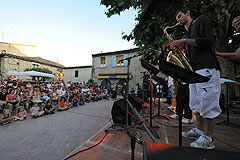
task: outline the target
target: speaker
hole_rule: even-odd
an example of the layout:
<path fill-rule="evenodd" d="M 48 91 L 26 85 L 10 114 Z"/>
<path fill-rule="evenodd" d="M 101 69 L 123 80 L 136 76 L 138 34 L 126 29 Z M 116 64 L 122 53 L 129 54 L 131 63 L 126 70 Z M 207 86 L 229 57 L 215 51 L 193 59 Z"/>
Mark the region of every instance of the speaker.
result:
<path fill-rule="evenodd" d="M 113 105 L 111 112 L 112 118 L 114 123 L 122 124 L 126 124 L 127 106 L 127 101 L 126 103 L 125 99 L 121 99 L 114 102 Z M 145 103 L 138 97 L 134 95 L 129 95 L 128 97 L 130 102 L 135 109 L 136 107 L 136 109 L 139 113 L 142 108 L 142 104 Z M 130 126 L 131 122 L 131 116 L 134 114 L 131 112 L 131 108 L 129 105 L 128 110 L 128 123 Z"/>

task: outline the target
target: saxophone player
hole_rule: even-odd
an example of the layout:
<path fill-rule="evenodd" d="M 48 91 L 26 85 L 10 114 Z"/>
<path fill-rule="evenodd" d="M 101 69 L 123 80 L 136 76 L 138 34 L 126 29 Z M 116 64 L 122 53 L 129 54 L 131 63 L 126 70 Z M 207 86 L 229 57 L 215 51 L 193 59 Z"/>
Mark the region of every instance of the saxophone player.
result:
<path fill-rule="evenodd" d="M 209 149 L 214 149 L 215 145 L 213 140 L 213 136 L 215 121 L 216 117 L 220 115 L 221 111 L 219 104 L 220 90 L 221 89 L 220 82 L 220 66 L 217 60 L 216 55 L 214 44 L 214 37 L 211 29 L 211 25 L 207 17 L 203 15 L 194 20 L 191 17 L 189 9 L 184 8 L 177 11 L 176 16 L 176 20 L 185 28 L 186 32 L 183 39 L 173 40 L 170 46 L 172 49 L 179 44 L 184 43 L 186 52 L 194 72 L 210 78 L 209 82 L 202 83 L 190 84 L 189 87 L 190 95 L 189 103 L 191 110 L 195 113 L 196 117 L 196 127 L 189 131 L 181 133 L 183 137 L 197 139 L 190 144 L 191 147 Z"/>

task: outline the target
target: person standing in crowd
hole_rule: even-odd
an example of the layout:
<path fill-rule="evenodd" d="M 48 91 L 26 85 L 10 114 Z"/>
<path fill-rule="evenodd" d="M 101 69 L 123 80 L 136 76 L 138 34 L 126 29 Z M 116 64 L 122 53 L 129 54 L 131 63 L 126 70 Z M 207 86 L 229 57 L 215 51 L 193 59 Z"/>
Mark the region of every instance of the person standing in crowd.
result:
<path fill-rule="evenodd" d="M 214 44 L 214 38 L 213 33 L 211 29 L 211 25 L 208 18 L 202 15 L 195 20 L 193 20 L 190 14 L 191 13 L 189 9 L 184 8 L 177 11 L 176 16 L 176 20 L 187 30 L 186 34 L 183 39 L 173 40 L 169 48 L 173 49 L 174 47 L 184 43 L 186 49 L 186 53 L 189 60 L 195 73 L 199 74 L 206 77 L 210 78 L 209 82 L 191 84 L 189 85 L 190 97 L 189 96 L 190 106 L 191 110 L 196 114 L 196 127 L 189 131 L 181 133 L 185 138 L 195 138 L 196 140 L 190 144 L 191 147 L 209 149 L 214 149 L 215 145 L 213 140 L 213 136 L 215 121 L 216 117 L 220 115 L 221 111 L 219 104 L 220 90 L 221 89 L 220 82 L 220 66 L 217 60 L 216 55 Z"/>

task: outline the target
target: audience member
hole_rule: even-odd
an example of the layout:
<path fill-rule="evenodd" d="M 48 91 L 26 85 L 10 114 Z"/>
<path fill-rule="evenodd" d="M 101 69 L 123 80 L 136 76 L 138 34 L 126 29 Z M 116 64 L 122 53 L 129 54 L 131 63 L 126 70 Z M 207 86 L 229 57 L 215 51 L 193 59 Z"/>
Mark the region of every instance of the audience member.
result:
<path fill-rule="evenodd" d="M 62 97 L 58 103 L 58 106 L 57 107 L 59 111 L 63 111 L 68 109 L 68 108 L 65 103 L 64 101 L 64 97 L 63 99 Z"/>
<path fill-rule="evenodd" d="M 33 107 L 30 109 L 30 115 L 32 118 L 36 118 L 42 116 L 44 113 L 44 111 L 40 111 L 40 107 L 39 107 L 38 103 L 34 103 Z"/>
<path fill-rule="evenodd" d="M 73 106 L 71 103 L 69 98 L 67 98 L 65 103 L 67 108 L 72 108 Z"/>
<path fill-rule="evenodd" d="M 24 120 L 26 118 L 27 114 L 27 113 L 23 106 L 20 106 L 18 109 L 16 116 L 14 116 L 14 119 L 17 120 Z"/>
<path fill-rule="evenodd" d="M 0 119 L 0 124 L 3 125 L 10 123 L 14 121 L 14 118 L 11 117 L 11 114 L 8 109 L 4 109 L 2 115 Z"/>
<path fill-rule="evenodd" d="M 44 114 L 46 115 L 50 114 L 54 114 L 55 113 L 55 109 L 53 107 L 51 103 L 52 102 L 48 100 L 46 103 L 46 105 L 44 109 Z"/>
<path fill-rule="evenodd" d="M 17 112 L 18 109 L 20 100 L 20 96 L 16 94 L 15 95 L 15 91 L 16 90 L 12 89 L 11 88 L 10 92 L 11 93 L 6 96 L 7 106 L 8 104 L 8 108 L 11 114 L 13 112 L 13 108 L 15 105 L 16 109 Z"/>

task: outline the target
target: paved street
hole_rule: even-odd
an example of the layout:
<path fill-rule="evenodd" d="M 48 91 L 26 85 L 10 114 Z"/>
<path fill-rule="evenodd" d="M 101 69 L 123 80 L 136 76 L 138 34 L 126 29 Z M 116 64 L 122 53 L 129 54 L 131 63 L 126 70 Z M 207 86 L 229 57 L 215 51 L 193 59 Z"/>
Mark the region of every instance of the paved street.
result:
<path fill-rule="evenodd" d="M 111 117 L 111 111 L 113 100 L 105 101 L 107 100 L 103 100 L 98 102 L 92 102 L 76 108 L 73 108 L 67 111 L 59 112 L 58 111 L 53 115 L 49 115 L 41 117 L 34 119 L 28 118 L 23 121 L 18 121 L 8 125 L 0 126 L 0 160 L 58 160 L 62 159 L 71 152 L 91 137 L 96 133 L 110 121 Z"/>

